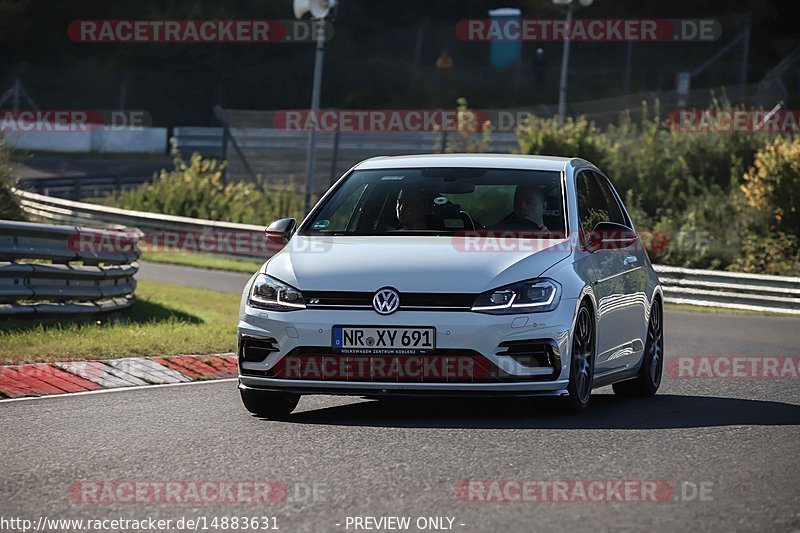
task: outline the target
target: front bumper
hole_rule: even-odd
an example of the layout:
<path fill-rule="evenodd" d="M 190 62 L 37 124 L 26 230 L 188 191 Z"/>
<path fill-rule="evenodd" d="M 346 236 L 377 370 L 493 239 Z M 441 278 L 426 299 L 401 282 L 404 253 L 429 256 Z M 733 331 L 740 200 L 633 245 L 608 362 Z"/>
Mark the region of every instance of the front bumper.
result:
<path fill-rule="evenodd" d="M 473 383 L 408 383 L 386 382 L 349 382 L 275 379 L 239 375 L 239 389 L 288 392 L 302 394 L 313 394 L 359 396 L 405 396 L 444 397 L 453 396 L 457 397 L 472 396 L 490 397 L 519 396 L 563 396 L 568 394 L 566 381 L 544 382 L 525 382 L 481 384 Z"/>
<path fill-rule="evenodd" d="M 400 311 L 388 316 L 382 316 L 370 310 L 303 310 L 287 312 L 274 312 L 243 306 L 238 325 L 240 348 L 242 338 L 261 339 L 274 339 L 277 349 L 261 361 L 243 361 L 240 354 L 240 387 L 249 389 L 278 390 L 308 394 L 373 395 L 560 395 L 565 394 L 568 382 L 571 332 L 577 300 L 563 299 L 557 309 L 551 312 L 500 316 L 469 312 L 417 311 Z M 368 380 L 336 379 L 286 379 L 274 374 L 288 354 L 317 348 L 329 358 L 333 325 L 370 326 L 432 326 L 436 328 L 436 349 L 450 353 L 464 351 L 484 357 L 489 366 L 500 368 L 505 378 L 474 380 L 440 380 L 428 383 L 424 380 L 372 379 Z M 526 366 L 513 357 L 501 354 L 506 350 L 499 345 L 530 340 L 549 342 L 560 351 L 560 367 Z"/>

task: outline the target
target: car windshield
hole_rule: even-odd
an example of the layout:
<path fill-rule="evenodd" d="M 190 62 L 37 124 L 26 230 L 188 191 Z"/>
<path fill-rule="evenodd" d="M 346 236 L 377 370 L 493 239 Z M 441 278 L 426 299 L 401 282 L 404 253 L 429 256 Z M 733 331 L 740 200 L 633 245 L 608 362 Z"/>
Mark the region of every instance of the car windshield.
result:
<path fill-rule="evenodd" d="M 516 231 L 548 238 L 562 238 L 566 232 L 563 189 L 560 172 L 552 171 L 447 167 L 443 168 L 410 168 L 354 171 L 316 211 L 313 217 L 304 224 L 299 233 L 305 235 L 455 235 L 469 231 Z"/>

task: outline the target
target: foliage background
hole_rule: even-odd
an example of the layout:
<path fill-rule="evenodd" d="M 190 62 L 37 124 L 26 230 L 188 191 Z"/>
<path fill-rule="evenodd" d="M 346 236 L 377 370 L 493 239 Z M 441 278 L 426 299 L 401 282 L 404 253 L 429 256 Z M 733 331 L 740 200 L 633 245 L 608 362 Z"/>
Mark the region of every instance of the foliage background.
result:
<path fill-rule="evenodd" d="M 553 119 L 530 118 L 518 131 L 521 153 L 582 157 L 598 165 L 612 180 L 622 196 L 640 233 L 656 237 L 659 242 L 650 244 L 649 253 L 653 262 L 678 266 L 790 275 L 800 274 L 800 262 L 797 236 L 800 232 L 800 137 L 747 132 L 694 132 L 675 129 L 659 116 L 659 110 L 643 104 L 639 118 L 622 115 L 618 124 L 602 130 L 584 118 L 566 121 L 562 129 Z M 723 102 L 717 109 L 732 109 Z"/>

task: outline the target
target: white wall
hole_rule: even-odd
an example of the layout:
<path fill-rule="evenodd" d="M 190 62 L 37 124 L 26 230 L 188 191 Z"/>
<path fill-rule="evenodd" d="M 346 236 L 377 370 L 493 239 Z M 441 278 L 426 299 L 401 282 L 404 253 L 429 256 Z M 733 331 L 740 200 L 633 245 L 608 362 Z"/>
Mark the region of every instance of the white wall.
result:
<path fill-rule="evenodd" d="M 142 153 L 163 154 L 167 152 L 168 141 L 167 136 L 168 132 L 166 128 L 147 127 L 121 128 L 102 127 L 85 131 L 66 131 L 62 132 L 54 131 L 35 131 L 19 132 L 11 131 L 3 133 L 11 145 L 19 149 L 71 153 Z"/>
<path fill-rule="evenodd" d="M 166 128 L 144 127 L 111 130 L 109 129 L 93 131 L 93 151 L 98 151 L 104 153 L 166 153 L 168 142 Z M 100 138 L 95 141 L 96 136 Z"/>

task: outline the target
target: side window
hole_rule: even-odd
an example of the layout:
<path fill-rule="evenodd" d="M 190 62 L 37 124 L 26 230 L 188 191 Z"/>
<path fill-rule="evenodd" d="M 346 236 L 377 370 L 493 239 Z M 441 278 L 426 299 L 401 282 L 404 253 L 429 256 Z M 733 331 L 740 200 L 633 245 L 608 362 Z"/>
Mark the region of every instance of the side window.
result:
<path fill-rule="evenodd" d="M 596 173 L 593 173 L 596 179 L 605 201 L 610 219 L 610 221 L 622 225 L 629 226 L 629 223 L 620 204 L 613 192 L 610 183 L 606 177 Z"/>
<path fill-rule="evenodd" d="M 580 225 L 585 236 L 600 222 L 613 221 L 606 199 L 593 173 L 589 171 L 581 171 L 576 178 L 576 188 L 578 204 L 578 210 Z"/>

